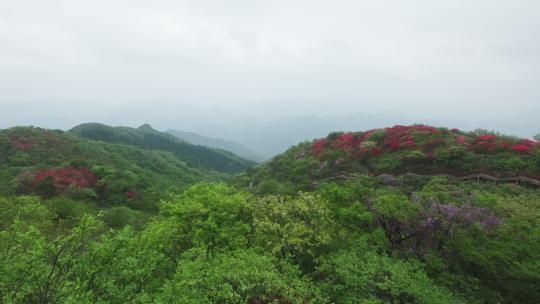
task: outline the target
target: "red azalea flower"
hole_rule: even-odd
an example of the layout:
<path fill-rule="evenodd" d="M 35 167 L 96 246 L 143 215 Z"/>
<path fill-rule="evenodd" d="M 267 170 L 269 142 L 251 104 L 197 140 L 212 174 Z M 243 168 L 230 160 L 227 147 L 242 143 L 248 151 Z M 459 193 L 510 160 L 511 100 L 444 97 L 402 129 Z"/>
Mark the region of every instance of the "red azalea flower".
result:
<path fill-rule="evenodd" d="M 530 151 L 530 147 L 524 144 L 516 144 L 511 147 L 511 148 L 513 151 L 521 153 L 528 152 Z"/>
<path fill-rule="evenodd" d="M 315 155 L 319 155 L 323 150 L 327 142 L 327 140 L 325 139 L 318 139 L 312 146 L 312 150 Z"/>
<path fill-rule="evenodd" d="M 382 153 L 382 149 L 381 149 L 377 147 L 373 149 L 372 150 L 372 155 L 376 157 L 381 155 Z"/>
<path fill-rule="evenodd" d="M 9 137 L 13 145 L 19 149 L 25 151 L 30 149 L 31 147 L 32 149 L 32 144 L 29 143 L 28 140 L 26 140 L 15 135 Z"/>
<path fill-rule="evenodd" d="M 537 143 L 537 142 L 527 139 L 521 139 L 519 143 L 528 147 L 532 147 L 536 145 Z"/>
<path fill-rule="evenodd" d="M 481 141 L 491 141 L 496 139 L 497 137 L 493 135 L 482 135 L 478 137 L 478 140 Z"/>
<path fill-rule="evenodd" d="M 466 136 L 461 135 L 457 137 L 456 136 L 455 143 L 458 144 L 465 144 L 467 141 L 465 137 Z"/>
<path fill-rule="evenodd" d="M 349 133 L 344 133 L 338 137 L 336 144 L 336 148 L 345 149 L 343 150 L 349 151 L 353 149 L 355 139 L 353 135 Z"/>
<path fill-rule="evenodd" d="M 54 184 L 61 188 L 65 188 L 71 185 L 76 185 L 82 188 L 86 188 L 95 186 L 97 182 L 97 177 L 87 168 L 83 167 L 79 168 L 70 167 L 66 168 L 54 168 L 41 171 L 34 173 L 34 185 L 38 184 L 47 178 L 52 178 Z"/>

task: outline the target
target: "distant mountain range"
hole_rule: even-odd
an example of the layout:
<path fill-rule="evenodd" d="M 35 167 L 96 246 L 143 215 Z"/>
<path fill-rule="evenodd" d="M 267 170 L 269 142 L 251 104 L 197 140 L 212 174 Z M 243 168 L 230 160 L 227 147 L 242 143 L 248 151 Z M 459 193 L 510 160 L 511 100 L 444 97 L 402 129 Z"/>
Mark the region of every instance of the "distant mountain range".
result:
<path fill-rule="evenodd" d="M 244 146 L 243 145 L 233 141 L 229 141 L 216 138 L 207 137 L 193 132 L 186 132 L 178 130 L 167 130 L 166 132 L 172 135 L 181 140 L 191 144 L 198 145 L 225 150 L 233 153 L 241 157 L 258 162 L 263 160 L 265 158 L 255 153 Z"/>

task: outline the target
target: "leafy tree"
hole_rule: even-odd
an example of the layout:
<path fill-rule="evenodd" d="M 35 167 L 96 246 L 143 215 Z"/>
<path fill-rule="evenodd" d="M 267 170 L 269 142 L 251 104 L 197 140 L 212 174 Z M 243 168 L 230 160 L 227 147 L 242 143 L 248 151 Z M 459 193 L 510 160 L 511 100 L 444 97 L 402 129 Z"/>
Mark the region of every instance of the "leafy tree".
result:
<path fill-rule="evenodd" d="M 333 303 L 456 303 L 457 299 L 449 290 L 434 283 L 422 269 L 420 264 L 413 262 L 407 262 L 373 252 L 368 249 L 365 243 L 359 242 L 353 248 L 335 253 L 317 269 L 324 278 L 320 283 L 322 293 L 329 296 Z"/>
<path fill-rule="evenodd" d="M 124 206 L 119 206 L 117 207 L 113 207 L 104 211 L 103 212 L 103 220 L 109 227 L 116 228 L 121 228 L 127 225 L 135 227 L 142 227 L 146 217 L 142 212 L 134 210 Z"/>
<path fill-rule="evenodd" d="M 79 225 L 68 234 L 50 241 L 38 230 L 32 226 L 26 226 L 21 220 L 16 219 L 10 228 L 0 233 L 0 239 L 2 276 L 0 278 L 0 293 L 4 302 L 13 303 L 63 303 L 71 289 L 69 278 L 76 275 L 75 269 L 76 261 L 91 241 L 100 228 L 99 223 L 93 217 L 87 216 L 82 219 Z"/>
<path fill-rule="evenodd" d="M 261 246 L 281 258 L 293 257 L 297 263 L 307 270 L 312 269 L 318 257 L 331 242 L 334 236 L 333 221 L 331 212 L 326 203 L 318 196 L 300 192 L 297 197 L 270 196 L 259 199 L 249 205 L 252 215 L 256 239 Z"/>
<path fill-rule="evenodd" d="M 180 260 L 175 276 L 165 284 L 163 292 L 158 298 L 162 301 L 168 303 L 280 303 L 324 303 L 316 288 L 310 282 L 303 279 L 297 268 L 284 261 L 280 261 L 274 257 L 266 255 L 262 255 L 250 250 L 236 250 L 226 254 L 221 254 L 211 257 L 206 257 L 204 250 L 194 249 L 185 253 Z"/>
<path fill-rule="evenodd" d="M 154 303 L 156 295 L 160 293 L 163 282 L 174 274 L 175 265 L 154 246 L 148 246 L 154 243 L 140 232 L 135 231 L 128 226 L 118 231 L 112 231 L 101 236 L 98 242 L 92 243 L 84 253 L 77 259 L 75 267 L 75 275 L 70 285 L 70 291 L 66 297 L 66 303 Z"/>
<path fill-rule="evenodd" d="M 249 213 L 245 209 L 249 199 L 249 194 L 238 192 L 230 187 L 223 184 L 200 184 L 187 189 L 184 193 L 172 197 L 161 205 L 160 217 L 151 224 L 147 231 L 168 256 L 174 260 L 183 252 L 194 247 L 202 247 L 209 255 L 216 251 L 240 248 L 247 245 L 252 227 Z"/>

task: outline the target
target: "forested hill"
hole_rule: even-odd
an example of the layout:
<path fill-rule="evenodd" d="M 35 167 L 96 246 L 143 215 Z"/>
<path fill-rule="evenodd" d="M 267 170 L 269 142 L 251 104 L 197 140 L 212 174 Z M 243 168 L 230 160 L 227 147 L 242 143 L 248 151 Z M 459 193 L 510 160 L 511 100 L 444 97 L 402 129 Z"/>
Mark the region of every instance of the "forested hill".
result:
<path fill-rule="evenodd" d="M 66 200 L 56 202 L 73 210 L 79 208 L 81 212 L 94 208 L 104 209 L 123 206 L 135 210 L 155 210 L 160 199 L 165 197 L 170 193 L 178 192 L 195 183 L 215 180 L 219 177 L 219 173 L 189 167 L 169 152 L 146 150 L 129 146 L 94 141 L 78 137 L 72 134 L 58 130 L 51 130 L 29 127 L 17 127 L 0 131 L 0 195 L 35 194 L 47 199 L 61 197 Z"/>
<path fill-rule="evenodd" d="M 120 127 L 113 127 L 101 124 L 92 123 L 78 125 L 69 131 L 70 132 L 84 138 L 119 144 L 129 145 L 145 149 L 161 150 L 171 152 L 180 160 L 184 162 L 191 167 L 209 169 L 222 172 L 231 173 L 240 172 L 252 166 L 254 162 L 242 158 L 228 151 L 190 144 L 182 141 L 175 137 L 164 132 L 157 131 L 147 124 L 143 125 L 138 128 Z"/>
<path fill-rule="evenodd" d="M 464 132 L 457 129 L 438 128 L 425 125 L 412 125 L 410 126 L 397 126 L 360 132 L 335 132 L 322 139 L 302 143 L 249 172 L 250 181 L 264 192 L 272 191 L 278 183 L 283 186 L 283 181 L 288 181 L 292 189 L 307 189 L 317 181 L 356 174 L 378 175 L 384 173 L 398 175 L 407 173 L 426 174 L 444 174 L 459 176 L 482 173 L 498 177 L 507 177 L 522 176 L 540 179 L 540 144 L 536 141 L 482 131 Z"/>

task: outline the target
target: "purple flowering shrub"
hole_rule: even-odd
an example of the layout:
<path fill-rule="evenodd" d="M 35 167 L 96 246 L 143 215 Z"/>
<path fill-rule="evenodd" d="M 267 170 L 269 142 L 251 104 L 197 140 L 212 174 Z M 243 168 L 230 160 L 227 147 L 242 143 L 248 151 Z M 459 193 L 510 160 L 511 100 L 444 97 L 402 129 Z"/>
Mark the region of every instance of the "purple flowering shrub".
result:
<path fill-rule="evenodd" d="M 469 202 L 459 205 L 442 203 L 434 199 L 430 199 L 423 203 L 414 194 L 411 200 L 398 199 L 390 200 L 385 195 L 384 208 L 376 203 L 382 200 L 376 199 L 375 203 L 371 203 L 371 208 L 377 216 L 379 224 L 384 228 L 387 237 L 392 247 L 423 256 L 429 251 L 443 251 L 444 244 L 451 240 L 458 231 L 479 229 L 486 233 L 492 232 L 500 225 L 501 221 L 493 212 L 485 208 L 472 207 Z M 389 214 L 387 210 L 394 210 L 396 214 Z"/>

